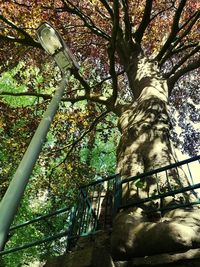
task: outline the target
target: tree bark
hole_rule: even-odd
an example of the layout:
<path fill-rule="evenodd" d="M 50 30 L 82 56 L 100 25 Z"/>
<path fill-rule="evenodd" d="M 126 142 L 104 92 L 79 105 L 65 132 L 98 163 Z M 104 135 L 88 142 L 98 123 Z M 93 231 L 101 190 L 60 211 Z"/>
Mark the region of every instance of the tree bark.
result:
<path fill-rule="evenodd" d="M 123 179 L 143 173 L 170 164 L 175 163 L 177 159 L 172 145 L 169 138 L 170 122 L 168 112 L 168 93 L 167 82 L 160 76 L 156 66 L 145 59 L 140 59 L 137 65 L 137 74 L 133 73 L 134 79 L 134 86 L 137 92 L 135 102 L 123 111 L 119 119 L 119 127 L 121 131 L 121 137 L 117 152 L 117 170 Z M 196 200 L 196 196 L 191 192 L 189 192 L 137 205 L 119 212 L 114 221 L 111 242 L 112 255 L 116 259 L 125 259 L 137 256 L 143 256 L 191 248 L 195 244 L 200 244 L 200 213 L 198 207 L 193 207 L 186 209 L 176 209 L 175 211 L 161 212 L 155 212 L 156 209 L 176 204 L 185 203 Z M 187 186 L 189 183 L 186 176 L 181 168 L 173 168 L 168 171 L 168 175 L 164 172 L 147 177 L 140 181 L 125 183 L 122 189 L 122 204 L 126 204 L 129 201 L 134 202 L 154 195 L 160 193 Z"/>
<path fill-rule="evenodd" d="M 135 76 L 135 83 L 134 87 L 137 88 L 137 99 L 127 108 L 122 113 L 119 119 L 119 126 L 121 133 L 121 137 L 117 152 L 117 172 L 121 174 L 122 179 L 133 176 L 177 162 L 177 158 L 169 137 L 170 123 L 168 112 L 168 89 L 166 80 L 162 79 L 155 64 L 150 62 L 143 58 L 138 63 L 137 72 Z M 159 193 L 165 192 L 183 186 L 187 186 L 189 183 L 181 168 L 180 168 L 169 171 L 167 177 L 165 172 L 154 175 L 143 180 L 125 184 L 123 190 L 123 198 L 125 201 L 128 199 L 138 200 L 145 197 L 149 197 Z M 185 201 L 189 200 L 188 194 L 184 194 Z M 172 201 L 172 199 L 168 198 L 167 202 Z M 159 203 L 159 205 L 163 205 L 163 203 Z"/>

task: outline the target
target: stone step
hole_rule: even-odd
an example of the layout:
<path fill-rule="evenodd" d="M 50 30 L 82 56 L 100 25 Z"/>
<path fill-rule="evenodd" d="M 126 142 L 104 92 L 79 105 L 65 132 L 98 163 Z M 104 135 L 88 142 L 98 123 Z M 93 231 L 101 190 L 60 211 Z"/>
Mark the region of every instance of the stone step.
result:
<path fill-rule="evenodd" d="M 200 267 L 200 249 L 191 249 L 187 251 L 174 254 L 169 254 L 169 253 L 143 257 L 134 258 L 134 259 L 126 261 L 113 261 L 108 249 L 104 248 L 86 247 L 88 248 L 81 249 L 77 251 L 72 252 L 65 255 L 54 258 L 48 261 L 43 267 Z"/>
<path fill-rule="evenodd" d="M 191 249 L 187 251 L 173 254 L 171 253 L 160 254 L 151 256 L 141 257 L 135 258 L 129 261 L 118 261 L 114 262 L 115 266 L 116 267 L 200 267 L 200 248 L 196 248 L 198 249 Z"/>
<path fill-rule="evenodd" d="M 94 233 L 87 236 L 80 237 L 72 251 L 71 251 L 64 255 L 50 259 L 46 263 L 43 267 L 200 267 L 200 248 L 190 249 L 186 251 L 182 251 L 178 253 L 166 253 L 149 256 L 141 257 L 136 257 L 130 260 L 126 259 L 115 261 L 112 258 L 110 252 L 110 231 L 98 231 Z"/>

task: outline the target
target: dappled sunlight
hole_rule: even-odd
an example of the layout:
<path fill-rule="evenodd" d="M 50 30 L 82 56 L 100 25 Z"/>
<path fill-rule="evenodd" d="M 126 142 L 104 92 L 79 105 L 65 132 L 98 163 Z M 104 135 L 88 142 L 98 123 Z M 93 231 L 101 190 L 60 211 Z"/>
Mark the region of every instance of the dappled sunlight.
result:
<path fill-rule="evenodd" d="M 141 102 L 135 107 L 124 112 L 119 120 L 119 123 L 121 127 L 122 134 L 118 148 L 118 171 L 123 178 L 136 175 L 155 168 L 172 163 L 175 161 L 170 143 L 168 137 L 169 125 L 166 105 L 163 101 L 156 97 L 152 97 L 149 101 L 145 100 Z M 156 182 L 150 182 L 150 178 L 147 182 L 146 189 L 149 187 L 149 191 L 154 192 L 155 188 L 150 188 Z M 137 191 L 137 187 L 134 188 L 133 190 Z"/>
<path fill-rule="evenodd" d="M 170 125 L 167 102 L 168 93 L 166 84 L 157 77 L 154 71 L 147 63 L 147 68 L 139 69 L 136 78 L 138 97 L 135 104 L 127 108 L 119 119 L 119 125 L 122 133 L 118 148 L 117 169 L 122 178 L 122 202 L 121 211 L 115 218 L 111 243 L 113 251 L 114 258 L 120 259 L 138 256 L 152 255 L 154 254 L 182 250 L 191 248 L 200 241 L 197 233 L 200 233 L 200 226 L 197 222 L 200 218 L 200 210 L 198 204 L 194 207 L 184 208 L 192 203 L 198 203 L 198 197 L 196 190 L 190 189 L 190 185 L 194 185 L 192 174 L 189 165 L 171 167 L 171 168 L 152 173 L 153 170 L 175 163 L 178 161 L 175 151 L 169 139 Z M 151 80 L 148 75 L 148 70 L 151 74 Z M 119 232 L 124 234 L 119 236 Z M 143 176 L 142 173 L 148 173 Z M 138 210 L 140 215 L 138 218 Z"/>
<path fill-rule="evenodd" d="M 199 180 L 194 181 L 192 175 L 200 166 L 199 157 L 194 157 L 189 160 L 156 169 L 143 174 L 137 174 L 136 176 L 127 178 L 122 181 L 123 198 L 119 213 L 114 220 L 113 225 L 113 231 L 111 241 L 113 258 L 119 260 L 132 258 L 136 256 L 144 256 L 165 253 L 175 253 L 181 251 L 185 251 L 189 249 L 193 249 L 200 246 L 200 213 L 199 200 L 196 193 L 200 186 Z M 119 232 L 124 234 L 118 234 Z"/>
<path fill-rule="evenodd" d="M 169 139 L 170 124 L 169 119 L 167 103 L 163 96 L 167 97 L 167 92 L 165 82 L 155 78 L 151 78 L 148 82 L 142 85 L 146 86 L 143 88 L 136 104 L 130 106 L 124 111 L 119 119 L 119 126 L 122 133 L 117 152 L 118 157 L 117 172 L 119 172 L 123 179 L 143 173 L 164 166 L 174 163 L 178 160 L 173 147 Z M 174 189 L 180 188 L 184 186 L 188 186 L 190 183 L 188 176 L 182 168 L 171 169 L 167 174 L 163 173 L 160 173 L 156 176 L 151 176 L 142 183 L 133 182 L 123 186 L 123 201 L 130 199 L 142 199 L 144 196 L 149 197 L 154 195 L 157 193 L 162 193 Z M 162 203 L 154 203 L 157 205 L 169 205 L 169 203 L 191 201 L 197 197 L 194 192 L 190 194 L 185 193 L 173 198 L 162 200 Z M 147 69 L 143 73 L 151 72 L 154 77 L 154 71 L 152 71 L 152 66 L 147 64 Z M 155 84 L 156 90 L 152 91 L 152 84 Z M 142 72 L 137 78 L 142 80 Z"/>

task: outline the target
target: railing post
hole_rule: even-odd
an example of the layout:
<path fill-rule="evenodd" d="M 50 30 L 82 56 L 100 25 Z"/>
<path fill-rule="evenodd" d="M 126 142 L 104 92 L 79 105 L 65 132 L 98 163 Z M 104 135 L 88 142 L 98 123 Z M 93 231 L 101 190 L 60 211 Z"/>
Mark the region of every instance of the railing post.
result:
<path fill-rule="evenodd" d="M 113 216 L 113 217 L 117 214 L 118 210 L 118 209 L 121 205 L 122 199 L 122 187 L 121 178 L 118 174 L 115 179 L 115 183 L 114 198 Z"/>
<path fill-rule="evenodd" d="M 73 207 L 72 208 L 70 214 L 69 222 L 70 220 L 69 226 L 69 230 L 67 238 L 67 245 L 66 249 L 67 251 L 70 250 L 71 246 L 71 239 L 73 235 L 74 227 L 76 216 L 77 207 L 75 206 Z"/>
<path fill-rule="evenodd" d="M 81 187 L 80 191 L 83 198 L 87 206 L 89 211 L 91 211 L 91 213 L 94 219 L 97 219 L 97 216 L 95 212 L 92 207 L 92 203 L 88 200 L 88 197 L 82 188 Z"/>

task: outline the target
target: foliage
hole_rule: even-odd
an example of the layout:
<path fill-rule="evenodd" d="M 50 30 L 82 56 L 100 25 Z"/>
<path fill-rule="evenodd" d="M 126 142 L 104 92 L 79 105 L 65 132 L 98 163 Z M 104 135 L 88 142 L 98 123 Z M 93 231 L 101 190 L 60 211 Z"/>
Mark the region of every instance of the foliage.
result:
<path fill-rule="evenodd" d="M 200 92 L 199 83 L 196 78 L 198 75 L 198 71 L 195 73 L 187 76 L 182 79 L 179 84 L 174 89 L 174 94 L 170 100 L 170 108 L 173 115 L 171 120 L 173 128 L 172 129 L 172 133 L 171 137 L 174 142 L 175 146 L 177 147 L 191 156 L 197 155 L 199 153 L 200 141 L 200 131 L 199 133 L 200 125 L 200 116 L 199 99 L 198 97 Z M 181 83 L 184 86 L 180 86 Z"/>
<path fill-rule="evenodd" d="M 46 214 L 59 208 L 65 206 L 72 206 L 77 196 L 77 190 L 80 185 L 88 182 L 95 178 L 96 173 L 101 176 L 115 171 L 115 153 L 116 133 L 112 130 L 116 119 L 111 115 L 107 116 L 99 125 L 94 124 L 92 131 L 88 131 L 97 116 L 101 113 L 101 109 L 85 101 L 81 102 L 73 105 L 64 102 L 60 107 L 57 113 L 39 159 L 36 165 L 14 224 L 18 224 L 42 214 Z M 5 95 L 1 99 L 1 134 L 2 138 L 1 147 L 1 197 L 4 194 L 9 182 L 17 167 L 27 147 L 47 105 L 48 100 L 44 101 L 39 96 L 21 96 L 16 98 L 12 96 Z M 43 79 L 37 68 L 25 68 L 21 62 L 16 68 L 4 73 L 1 78 L 1 91 L 12 93 L 27 91 L 27 86 L 23 85 L 31 83 L 39 87 L 42 86 Z M 51 234 L 61 231 L 65 220 L 65 216 L 57 218 L 50 222 L 28 226 L 24 234 L 24 229 L 14 231 L 14 234 L 7 244 L 7 248 L 48 236 L 51 229 Z M 7 266 L 13 266 L 23 262 L 28 262 L 38 258 L 42 260 L 45 255 L 54 254 L 58 253 L 57 249 L 63 249 L 59 243 L 53 245 L 41 246 L 42 253 L 38 254 L 38 248 L 31 248 L 24 251 L 15 253 L 10 256 L 3 256 Z M 23 74 L 21 81 L 17 75 L 23 67 Z M 47 87 L 44 92 L 52 92 L 50 80 L 48 89 Z M 24 80 L 28 80 L 25 84 Z M 100 155 L 104 152 L 104 156 Z M 103 152 L 100 150 L 104 148 Z"/>

